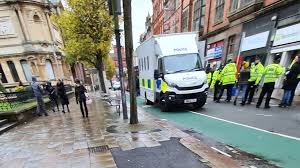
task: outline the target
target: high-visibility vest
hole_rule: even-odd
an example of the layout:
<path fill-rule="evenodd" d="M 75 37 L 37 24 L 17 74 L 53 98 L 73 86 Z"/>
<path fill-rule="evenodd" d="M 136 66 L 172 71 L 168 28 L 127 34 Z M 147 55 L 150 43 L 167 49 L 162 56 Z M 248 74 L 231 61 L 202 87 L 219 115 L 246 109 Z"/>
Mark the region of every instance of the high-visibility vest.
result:
<path fill-rule="evenodd" d="M 214 88 L 214 87 L 216 83 L 217 82 L 221 79 L 219 79 L 220 75 L 220 70 L 216 70 L 216 72 L 215 70 L 212 77 L 212 81 L 210 87 L 210 88 Z"/>
<path fill-rule="evenodd" d="M 236 80 L 236 76 L 237 72 L 236 64 L 234 63 L 230 63 L 228 64 L 227 64 L 221 72 L 220 77 L 221 81 L 223 85 L 234 84 L 235 84 Z"/>
<path fill-rule="evenodd" d="M 275 81 L 279 78 L 278 77 L 284 73 L 284 69 L 281 65 L 277 64 L 271 64 L 269 65 L 265 68 L 264 76 L 265 74 L 264 79 L 264 83 L 266 83 L 277 82 Z"/>
<path fill-rule="evenodd" d="M 264 73 L 264 66 L 260 63 L 256 64 L 258 65 L 253 64 L 251 67 L 250 72 L 250 77 L 249 82 L 255 82 L 256 85 L 259 84 Z"/>
<path fill-rule="evenodd" d="M 212 81 L 212 73 L 210 72 L 208 73 L 207 74 L 207 83 L 210 85 Z"/>

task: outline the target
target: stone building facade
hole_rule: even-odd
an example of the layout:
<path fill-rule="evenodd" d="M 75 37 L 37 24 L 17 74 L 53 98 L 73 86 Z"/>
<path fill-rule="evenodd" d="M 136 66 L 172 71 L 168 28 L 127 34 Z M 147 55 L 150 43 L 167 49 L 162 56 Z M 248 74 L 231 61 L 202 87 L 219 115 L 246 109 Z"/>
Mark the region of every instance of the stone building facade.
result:
<path fill-rule="evenodd" d="M 72 81 L 72 74 L 69 66 L 63 58 L 64 54 L 62 51 L 63 45 L 63 41 L 58 28 L 52 23 L 50 18 L 51 14 L 55 13 L 59 14 L 63 7 L 59 1 L 51 2 L 47 0 L 18 0 L 12 1 L 0 0 L 0 64 L 1 82 L 6 86 L 12 86 L 16 85 L 18 81 L 22 81 L 24 83 L 31 81 L 32 76 L 37 76 L 40 81 L 64 79 L 65 83 Z"/>

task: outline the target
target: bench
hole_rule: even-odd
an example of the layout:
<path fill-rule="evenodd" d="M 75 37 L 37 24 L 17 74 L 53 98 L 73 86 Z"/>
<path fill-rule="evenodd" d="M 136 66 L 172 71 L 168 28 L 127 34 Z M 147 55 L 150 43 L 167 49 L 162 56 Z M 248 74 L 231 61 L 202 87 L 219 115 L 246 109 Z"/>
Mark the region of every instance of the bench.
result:
<path fill-rule="evenodd" d="M 120 102 L 121 100 L 117 98 L 109 97 L 105 97 L 101 99 L 104 101 L 109 105 L 116 108 L 116 111 L 119 115 L 120 117 Z"/>

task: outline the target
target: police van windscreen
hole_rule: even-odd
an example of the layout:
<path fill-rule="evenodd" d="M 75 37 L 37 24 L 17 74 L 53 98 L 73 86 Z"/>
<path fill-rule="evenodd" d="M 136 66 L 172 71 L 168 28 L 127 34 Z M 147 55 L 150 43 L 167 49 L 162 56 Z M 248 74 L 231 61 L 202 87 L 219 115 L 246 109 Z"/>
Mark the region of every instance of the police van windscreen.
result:
<path fill-rule="evenodd" d="M 161 58 L 163 59 L 164 73 L 165 74 L 170 74 L 182 72 L 197 71 L 198 71 L 203 69 L 201 61 L 199 54 L 195 54 L 197 53 L 193 54 L 185 54 L 168 56 Z"/>

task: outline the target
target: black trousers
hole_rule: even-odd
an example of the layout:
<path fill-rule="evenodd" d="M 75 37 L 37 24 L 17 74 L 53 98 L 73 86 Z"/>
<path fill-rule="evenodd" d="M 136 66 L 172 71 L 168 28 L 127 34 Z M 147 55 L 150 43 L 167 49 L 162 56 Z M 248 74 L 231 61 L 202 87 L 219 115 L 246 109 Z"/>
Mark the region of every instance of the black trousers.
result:
<path fill-rule="evenodd" d="M 222 97 L 224 91 L 226 88 L 227 93 L 227 97 L 226 100 L 229 101 L 231 100 L 232 94 L 232 90 L 234 86 L 234 84 L 227 84 L 229 85 L 225 85 L 221 86 L 220 94 L 219 95 L 218 99 L 219 101 Z"/>
<path fill-rule="evenodd" d="M 275 82 L 271 82 L 273 83 L 265 83 L 263 87 L 260 95 L 256 106 L 259 107 L 260 107 L 260 106 L 262 103 L 263 99 L 267 93 L 267 96 L 265 102 L 265 107 L 269 107 L 269 103 L 271 99 L 272 94 L 274 90 Z"/>
<path fill-rule="evenodd" d="M 219 83 L 220 82 L 217 82 L 214 87 L 214 95 L 213 99 L 214 101 L 218 100 L 219 93 L 220 91 L 220 87 L 221 87 Z"/>
<path fill-rule="evenodd" d="M 253 82 L 249 82 L 247 90 L 246 89 L 245 99 L 249 105 L 253 100 L 253 99 L 257 86 L 256 88 L 255 81 Z"/>
<path fill-rule="evenodd" d="M 87 107 L 86 100 L 81 100 L 83 101 L 79 101 L 80 107 L 81 112 L 83 117 L 86 117 L 84 116 L 88 117 L 88 108 Z M 84 109 L 83 107 L 84 105 Z"/>

